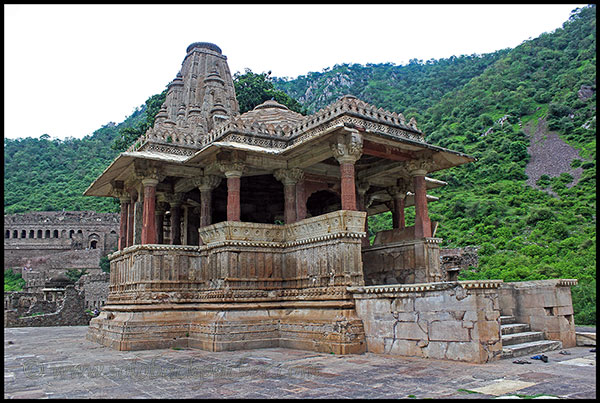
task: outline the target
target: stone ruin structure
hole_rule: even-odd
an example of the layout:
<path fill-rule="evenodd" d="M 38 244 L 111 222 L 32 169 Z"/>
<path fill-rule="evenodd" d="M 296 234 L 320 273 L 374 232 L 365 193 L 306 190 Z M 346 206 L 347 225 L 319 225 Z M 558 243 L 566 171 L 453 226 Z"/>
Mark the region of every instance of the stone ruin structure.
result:
<path fill-rule="evenodd" d="M 34 327 L 87 325 L 92 316 L 84 311 L 85 297 L 83 292 L 75 286 L 73 282 L 63 274 L 59 274 L 46 281 L 43 288 L 39 291 L 9 292 L 4 292 L 4 327 Z"/>
<path fill-rule="evenodd" d="M 90 273 L 100 272 L 99 262 L 100 258 L 117 249 L 119 225 L 119 215 L 115 213 L 97 213 L 89 211 L 65 211 L 61 212 L 34 212 L 4 216 L 4 267 L 21 273 L 26 282 L 29 291 L 35 291 L 43 288 L 45 282 L 52 277 L 66 272 L 71 269 L 86 269 Z"/>
<path fill-rule="evenodd" d="M 213 351 L 275 347 L 284 347 L 342 354 L 370 352 L 483 362 L 499 359 L 503 353 L 504 328 L 511 330 L 509 322 L 528 320 L 532 328 L 568 347 L 573 326 L 569 287 L 573 281 L 558 280 L 545 284 L 544 298 L 529 298 L 528 290 L 506 285 L 501 280 L 451 281 L 440 264 L 439 248 L 441 239 L 435 237 L 437 224 L 429 219 L 428 204 L 438 199 L 426 193 L 446 183 L 427 177 L 430 173 L 475 161 L 471 156 L 428 144 L 415 121 L 347 96 L 311 115 L 303 116 L 272 100 L 240 115 L 227 59 L 216 44 L 201 42 L 191 44 L 152 127 L 115 160 L 88 188 L 84 195 L 119 198 L 121 204 L 119 250 L 109 256 L 111 268 L 108 300 L 101 315 L 91 321 L 87 338 L 119 350 L 192 347 Z M 367 239 L 367 216 L 386 211 L 393 212 L 394 229 L 378 233 L 372 246 Z M 414 223 L 406 222 L 404 212 L 411 205 L 416 211 Z M 501 301 L 509 305 L 503 313 Z"/>

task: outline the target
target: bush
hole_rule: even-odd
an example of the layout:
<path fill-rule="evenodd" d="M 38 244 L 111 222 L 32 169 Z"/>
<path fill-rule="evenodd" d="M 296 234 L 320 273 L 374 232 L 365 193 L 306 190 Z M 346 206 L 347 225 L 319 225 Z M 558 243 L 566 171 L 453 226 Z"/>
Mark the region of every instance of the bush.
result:
<path fill-rule="evenodd" d="M 4 289 L 5 292 L 10 291 L 22 291 L 24 286 L 26 282 L 22 277 L 20 273 L 14 273 L 12 268 L 4 271 L 4 282 L 5 280 Z"/>

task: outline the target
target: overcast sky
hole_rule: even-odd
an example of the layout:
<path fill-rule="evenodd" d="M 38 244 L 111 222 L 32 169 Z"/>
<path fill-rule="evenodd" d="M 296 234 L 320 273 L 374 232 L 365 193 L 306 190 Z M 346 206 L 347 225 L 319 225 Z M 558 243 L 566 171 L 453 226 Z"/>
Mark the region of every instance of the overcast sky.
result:
<path fill-rule="evenodd" d="M 108 122 L 120 123 L 150 96 L 162 91 L 180 69 L 187 45 L 199 41 L 213 42 L 219 46 L 227 57 L 232 74 L 247 67 L 257 73 L 271 70 L 274 77 L 295 77 L 343 63 L 383 63 L 406 64 L 412 58 L 424 60 L 446 58 L 453 55 L 489 53 L 506 47 L 514 48 L 524 41 L 561 27 L 577 4 L 493 5 L 276 5 L 4 5 L 4 122 L 4 137 L 38 137 L 47 132 L 52 138 L 81 137 L 88 135 Z"/>

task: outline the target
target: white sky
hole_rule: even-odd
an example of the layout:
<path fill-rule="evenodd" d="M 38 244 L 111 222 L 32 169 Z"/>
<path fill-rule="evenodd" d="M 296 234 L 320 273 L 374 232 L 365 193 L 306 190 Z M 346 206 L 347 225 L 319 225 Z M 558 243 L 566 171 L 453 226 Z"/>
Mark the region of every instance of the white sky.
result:
<path fill-rule="evenodd" d="M 486 5 L 342 5 L 234 5 L 4 5 L 4 123 L 4 137 L 38 137 L 46 132 L 53 138 L 84 137 L 109 122 L 121 122 L 150 96 L 162 91 L 180 69 L 188 44 L 200 41 L 212 42 L 219 46 L 227 57 L 232 74 L 247 67 L 258 73 L 270 70 L 277 77 L 295 77 L 343 63 L 385 63 L 406 64 L 411 59 L 438 59 L 460 54 L 487 53 L 508 47 L 514 48 L 524 41 L 560 27 L 569 18 L 570 11 L 584 4 Z"/>

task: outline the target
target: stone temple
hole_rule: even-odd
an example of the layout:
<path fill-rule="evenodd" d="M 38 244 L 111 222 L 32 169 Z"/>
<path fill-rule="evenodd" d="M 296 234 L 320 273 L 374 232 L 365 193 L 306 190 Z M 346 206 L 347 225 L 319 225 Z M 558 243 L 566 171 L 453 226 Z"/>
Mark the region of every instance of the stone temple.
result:
<path fill-rule="evenodd" d="M 270 100 L 240 115 L 230 69 L 219 46 L 201 41 L 188 46 L 181 69 L 169 86 L 166 99 L 156 117 L 155 124 L 125 152 L 121 153 L 87 189 L 84 195 L 119 198 L 121 203 L 119 250 L 109 256 L 111 266 L 109 295 L 102 314 L 91 321 L 87 338 L 119 350 L 189 347 L 212 351 L 281 347 L 345 354 L 369 352 L 485 362 L 512 354 L 501 328 L 513 321 L 524 322 L 555 348 L 568 347 L 575 339 L 569 280 L 549 280 L 524 289 L 498 280 L 458 281 L 441 268 L 439 254 L 441 239 L 435 237 L 437 223 L 430 221 L 427 204 L 436 200 L 426 192 L 446 183 L 427 177 L 429 173 L 476 161 L 468 155 L 428 144 L 414 119 L 378 108 L 349 95 L 307 117 Z M 393 212 L 394 229 L 378 233 L 371 246 L 366 236 L 367 216 L 386 211 Z M 414 205 L 415 222 L 405 222 L 404 210 Z"/>

